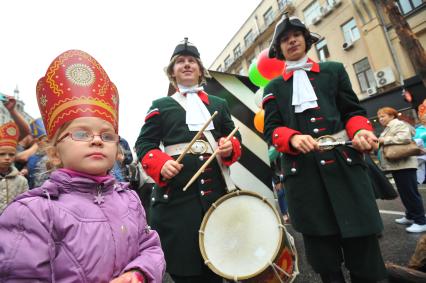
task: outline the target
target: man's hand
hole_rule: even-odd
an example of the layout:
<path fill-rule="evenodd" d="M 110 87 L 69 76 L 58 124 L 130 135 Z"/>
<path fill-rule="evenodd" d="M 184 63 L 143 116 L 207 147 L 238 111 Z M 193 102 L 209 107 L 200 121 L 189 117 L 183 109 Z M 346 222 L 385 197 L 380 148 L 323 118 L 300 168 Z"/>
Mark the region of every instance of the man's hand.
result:
<path fill-rule="evenodd" d="M 233 148 L 232 146 L 232 142 L 230 141 L 225 142 L 224 143 L 225 139 L 223 136 L 222 139 L 221 137 L 218 144 L 219 146 L 219 151 L 218 153 L 221 157 L 226 158 L 231 156 Z"/>
<path fill-rule="evenodd" d="M 309 135 L 300 135 L 296 134 L 291 137 L 290 142 L 291 146 L 298 151 L 299 151 L 305 154 L 310 152 L 312 151 L 319 150 L 318 142 L 311 136 Z"/>
<path fill-rule="evenodd" d="M 183 167 L 183 164 L 181 164 L 177 162 L 174 160 L 170 160 L 166 161 L 161 170 L 160 174 L 166 179 L 171 179 L 178 174 Z"/>
<path fill-rule="evenodd" d="M 5 107 L 6 107 L 6 110 L 7 108 L 10 113 L 13 109 L 14 110 L 16 104 L 16 100 L 15 98 L 11 96 L 7 96 L 7 101 L 3 102 Z"/>
<path fill-rule="evenodd" d="M 372 150 L 377 150 L 378 148 L 378 139 L 372 131 L 362 129 L 357 132 L 354 137 L 352 141 L 352 146 L 357 150 L 361 152 L 368 152 Z"/>
<path fill-rule="evenodd" d="M 131 272 L 127 272 L 116 278 L 109 282 L 112 283 L 143 283 L 144 281 L 142 276 L 138 272 L 130 271 Z"/>

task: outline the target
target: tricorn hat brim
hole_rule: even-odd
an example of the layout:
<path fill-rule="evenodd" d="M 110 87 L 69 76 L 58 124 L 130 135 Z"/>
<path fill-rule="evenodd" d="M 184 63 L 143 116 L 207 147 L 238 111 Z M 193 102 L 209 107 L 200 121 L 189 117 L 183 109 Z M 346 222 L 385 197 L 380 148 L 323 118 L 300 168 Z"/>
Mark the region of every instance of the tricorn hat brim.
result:
<path fill-rule="evenodd" d="M 314 43 L 318 42 L 321 37 L 319 34 L 311 32 L 309 30 L 303 22 L 299 18 L 295 17 L 288 17 L 285 14 L 278 22 L 275 27 L 274 33 L 272 39 L 269 49 L 268 58 L 275 58 L 282 59 L 278 52 L 280 47 L 279 40 L 283 33 L 291 29 L 298 29 L 306 31 L 309 33 L 309 37 L 306 39 L 310 42 L 309 47 Z"/>

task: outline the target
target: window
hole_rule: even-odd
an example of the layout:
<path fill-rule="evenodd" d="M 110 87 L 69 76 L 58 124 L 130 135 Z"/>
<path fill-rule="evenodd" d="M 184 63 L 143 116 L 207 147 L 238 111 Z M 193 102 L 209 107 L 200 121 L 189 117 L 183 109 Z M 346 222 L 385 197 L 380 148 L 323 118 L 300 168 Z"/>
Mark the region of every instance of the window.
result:
<path fill-rule="evenodd" d="M 406 14 L 410 12 L 421 5 L 422 5 L 422 0 L 397 0 L 398 5 L 403 14 Z"/>
<path fill-rule="evenodd" d="M 369 64 L 368 58 L 365 58 L 360 61 L 354 64 L 354 68 L 360 87 L 362 92 L 366 92 L 368 88 L 370 88 L 376 86 L 374 75 Z"/>
<path fill-rule="evenodd" d="M 245 46 L 248 47 L 253 43 L 254 39 L 254 34 L 251 28 L 249 31 L 244 37 Z"/>
<path fill-rule="evenodd" d="M 306 25 L 310 25 L 312 22 L 314 18 L 322 16 L 321 15 L 320 8 L 320 4 L 316 1 L 310 5 L 303 11 Z"/>
<path fill-rule="evenodd" d="M 223 72 L 223 70 L 222 65 L 219 65 L 216 69 L 217 71 L 222 72 Z"/>
<path fill-rule="evenodd" d="M 316 43 L 316 48 L 318 56 L 321 62 L 325 62 L 327 57 L 329 57 L 329 53 L 326 40 L 324 39 L 323 39 Z"/>
<path fill-rule="evenodd" d="M 360 38 L 360 34 L 356 24 L 355 19 L 352 18 L 351 20 L 346 23 L 342 26 L 343 35 L 344 35 L 345 42 L 353 42 L 359 39 Z"/>
<path fill-rule="evenodd" d="M 241 48 L 239 43 L 234 49 L 233 51 L 234 55 L 234 58 L 237 58 L 241 56 Z"/>
<path fill-rule="evenodd" d="M 278 0 L 278 6 L 280 10 L 283 10 L 284 9 L 286 5 L 291 4 L 291 0 Z"/>
<path fill-rule="evenodd" d="M 231 61 L 231 56 L 229 55 L 225 58 L 224 63 L 225 69 L 226 69 L 230 66 L 232 62 Z"/>
<path fill-rule="evenodd" d="M 273 22 L 274 18 L 274 14 L 272 8 L 273 7 L 269 7 L 269 9 L 263 14 L 263 18 L 265 23 L 265 26 L 268 26 Z"/>

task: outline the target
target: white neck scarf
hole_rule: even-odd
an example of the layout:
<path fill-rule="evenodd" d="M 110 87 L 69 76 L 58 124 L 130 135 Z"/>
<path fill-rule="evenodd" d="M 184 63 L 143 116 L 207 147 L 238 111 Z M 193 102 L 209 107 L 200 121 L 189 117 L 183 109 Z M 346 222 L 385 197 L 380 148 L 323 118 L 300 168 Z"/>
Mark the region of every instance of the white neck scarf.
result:
<path fill-rule="evenodd" d="M 317 97 L 314 91 L 311 83 L 306 72 L 306 71 L 310 71 L 312 67 L 312 63 L 307 63 L 308 58 L 306 54 L 301 60 L 295 61 L 286 61 L 286 72 L 294 71 L 293 78 L 293 86 L 292 103 L 295 107 L 295 113 L 301 113 L 307 109 L 314 108 L 318 106 L 317 101 Z"/>
<path fill-rule="evenodd" d="M 211 116 L 210 112 L 208 110 L 204 104 L 199 97 L 198 94 L 199 91 L 203 91 L 203 87 L 198 85 L 187 87 L 178 84 L 179 92 L 183 97 L 186 93 L 186 123 L 190 131 L 199 131 Z M 213 130 L 215 125 L 211 122 L 205 130 Z"/>

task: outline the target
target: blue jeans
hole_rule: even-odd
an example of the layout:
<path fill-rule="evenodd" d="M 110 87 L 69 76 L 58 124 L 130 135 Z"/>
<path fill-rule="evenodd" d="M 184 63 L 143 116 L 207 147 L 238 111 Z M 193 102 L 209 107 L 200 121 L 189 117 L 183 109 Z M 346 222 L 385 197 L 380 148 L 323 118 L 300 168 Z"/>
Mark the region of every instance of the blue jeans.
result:
<path fill-rule="evenodd" d="M 425 212 L 424 210 L 422 198 L 418 190 L 416 173 L 416 169 L 403 169 L 401 170 L 396 170 L 391 173 L 393 177 L 402 202 L 406 210 L 406 218 L 412 220 L 417 224 L 422 225 L 426 224 Z"/>

